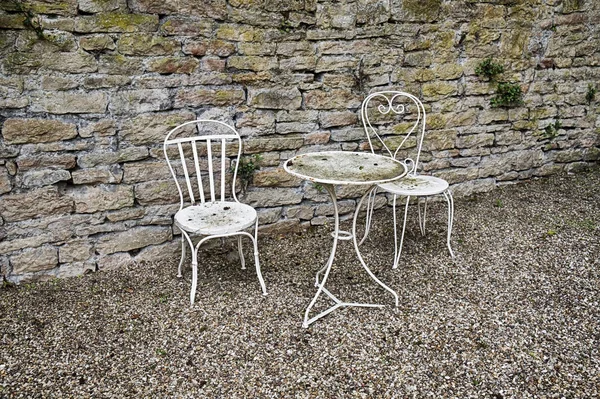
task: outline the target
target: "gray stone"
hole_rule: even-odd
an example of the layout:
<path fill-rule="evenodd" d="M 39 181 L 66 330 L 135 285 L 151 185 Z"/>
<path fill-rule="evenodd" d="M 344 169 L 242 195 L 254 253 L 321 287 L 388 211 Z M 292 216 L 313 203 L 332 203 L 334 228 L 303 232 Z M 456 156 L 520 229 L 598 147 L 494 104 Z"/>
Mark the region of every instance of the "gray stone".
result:
<path fill-rule="evenodd" d="M 104 235 L 98 241 L 96 245 L 96 250 L 101 254 L 111 254 L 117 252 L 123 252 L 146 247 L 146 246 L 159 244 L 172 239 L 171 227 L 146 226 L 144 227 L 139 227 L 122 232 Z"/>
<path fill-rule="evenodd" d="M 104 113 L 108 104 L 108 97 L 106 93 L 102 92 L 56 91 L 58 92 L 38 92 L 31 94 L 33 103 L 30 109 L 35 112 L 48 112 L 54 114 L 93 113 Z"/>
<path fill-rule="evenodd" d="M 122 141 L 131 143 L 135 145 L 146 144 L 159 144 L 163 142 L 169 130 L 185 122 L 195 120 L 195 116 L 192 112 L 182 111 L 174 113 L 157 113 L 140 115 L 133 118 L 128 118 L 122 125 L 119 135 Z"/>
<path fill-rule="evenodd" d="M 100 165 L 111 165 L 124 162 L 141 160 L 146 158 L 148 155 L 148 149 L 144 147 L 130 147 L 114 152 L 104 152 L 90 153 L 80 156 L 77 161 L 78 165 L 82 168 L 91 168 Z"/>
<path fill-rule="evenodd" d="M 355 113 L 347 111 L 342 111 L 340 112 L 319 112 L 319 121 L 323 129 L 334 127 L 344 126 L 356 124 L 359 119 Z"/>
<path fill-rule="evenodd" d="M 46 246 L 41 247 L 32 249 L 26 249 L 18 254 L 10 256 L 10 262 L 13 268 L 12 272 L 15 274 L 32 273 L 52 269 L 56 267 L 58 263 L 58 256 L 56 247 Z"/>
<path fill-rule="evenodd" d="M 284 88 L 262 89 L 249 90 L 248 99 L 248 104 L 257 108 L 270 109 L 285 109 L 289 110 L 300 109 L 302 102 L 302 97 L 297 87 L 293 88 Z"/>
<path fill-rule="evenodd" d="M 137 162 L 127 163 L 123 165 L 124 175 L 123 181 L 126 183 L 135 183 L 156 180 L 166 180 L 171 178 L 171 173 L 166 162 L 167 161 L 158 161 L 154 162 Z"/>
<path fill-rule="evenodd" d="M 118 167 L 115 166 L 111 167 L 104 167 L 89 169 L 84 169 L 76 170 L 71 173 L 73 182 L 73 184 L 85 184 L 108 183 L 121 183 L 123 176 L 123 170 Z"/>
<path fill-rule="evenodd" d="M 220 106 L 234 105 L 242 103 L 246 99 L 246 95 L 243 89 L 234 87 L 222 87 L 218 89 L 196 87 L 198 88 L 187 88 L 178 90 L 174 102 L 174 108 L 182 108 L 192 106 L 196 106 L 196 107 L 209 105 Z"/>
<path fill-rule="evenodd" d="M 77 135 L 76 126 L 71 123 L 67 123 L 56 120 L 38 119 L 27 119 L 15 118 L 6 120 L 2 128 L 2 133 L 5 144 L 40 143 L 71 139 Z"/>
<path fill-rule="evenodd" d="M 112 95 L 110 100 L 109 109 L 112 112 L 116 114 L 137 114 L 167 109 L 170 105 L 170 100 L 168 90 L 152 89 L 144 89 L 142 90 L 130 90 L 120 91 Z"/>
<path fill-rule="evenodd" d="M 71 174 L 69 171 L 65 170 L 43 169 L 45 170 L 32 170 L 25 172 L 23 176 L 19 179 L 22 186 L 28 188 L 41 187 L 53 184 L 62 181 L 66 181 L 71 179 Z"/>
<path fill-rule="evenodd" d="M 254 207 L 271 207 L 284 205 L 297 204 L 301 202 L 303 197 L 302 193 L 295 189 L 279 188 L 266 188 L 262 189 L 247 192 L 242 201 Z"/>
<path fill-rule="evenodd" d="M 6 168 L 4 167 L 0 167 L 0 195 L 11 191 L 12 187 L 12 184 L 10 180 L 9 174 Z"/>
<path fill-rule="evenodd" d="M 105 271 L 109 270 L 113 270 L 130 264 L 134 261 L 129 253 L 117 253 L 101 257 L 97 262 L 98 270 Z"/>
<path fill-rule="evenodd" d="M 69 263 L 74 262 L 85 261 L 89 259 L 92 254 L 92 250 L 93 246 L 88 239 L 75 239 L 69 241 L 63 245 L 58 248 L 59 253 L 58 257 L 60 263 Z"/>
<path fill-rule="evenodd" d="M 90 186 L 70 187 L 66 194 L 74 201 L 76 213 L 92 213 L 100 211 L 118 209 L 125 207 L 132 206 L 134 198 L 133 193 L 133 189 L 131 186 L 119 185 L 100 185 L 96 186 Z"/>
<path fill-rule="evenodd" d="M 81 16 L 75 20 L 74 30 L 79 33 L 100 33 L 98 32 L 115 33 L 142 32 L 152 32 L 157 30 L 158 26 L 158 15 L 150 15 L 127 13 L 101 13 L 101 14 L 90 16 Z"/>
<path fill-rule="evenodd" d="M 314 209 L 308 205 L 300 205 L 296 206 L 291 206 L 286 209 L 286 214 L 287 218 L 292 219 L 297 219 L 308 220 L 312 219 L 314 213 Z"/>
<path fill-rule="evenodd" d="M 0 215 L 6 222 L 11 222 L 29 219 L 44 216 L 55 215 L 69 213 L 73 210 L 73 201 L 69 197 L 61 196 L 56 186 L 52 186 L 35 190 L 19 194 L 14 194 L 4 195 L 0 204 Z"/>
<path fill-rule="evenodd" d="M 167 204 L 179 202 L 179 195 L 176 188 L 175 182 L 171 179 L 169 180 L 163 180 L 140 183 L 135 185 L 134 189 L 136 201 L 143 206 L 155 204 Z"/>

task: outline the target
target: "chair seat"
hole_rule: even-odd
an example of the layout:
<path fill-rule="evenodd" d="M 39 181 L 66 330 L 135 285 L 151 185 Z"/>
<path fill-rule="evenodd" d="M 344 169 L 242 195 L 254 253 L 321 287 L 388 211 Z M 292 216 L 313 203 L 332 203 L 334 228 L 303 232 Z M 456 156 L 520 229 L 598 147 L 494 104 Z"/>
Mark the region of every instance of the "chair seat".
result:
<path fill-rule="evenodd" d="M 223 202 L 211 202 L 190 206 L 179 210 L 175 215 L 175 223 L 179 228 L 191 233 L 205 235 L 216 235 L 232 233 L 241 231 L 251 226 L 256 222 L 257 216 L 256 210 L 250 206 L 242 203 L 225 201 Z"/>
<path fill-rule="evenodd" d="M 392 182 L 378 185 L 381 189 L 394 194 L 408 196 L 428 196 L 442 193 L 449 188 L 449 184 L 445 180 L 436 177 L 423 175 L 419 175 L 415 176 L 408 176 Z"/>

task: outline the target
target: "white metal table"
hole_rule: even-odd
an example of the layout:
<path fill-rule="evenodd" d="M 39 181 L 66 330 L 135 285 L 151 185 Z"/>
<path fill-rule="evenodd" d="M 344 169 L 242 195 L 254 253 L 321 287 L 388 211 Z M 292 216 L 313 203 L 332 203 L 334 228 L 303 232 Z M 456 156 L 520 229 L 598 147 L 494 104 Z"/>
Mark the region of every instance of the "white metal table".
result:
<path fill-rule="evenodd" d="M 346 241 L 353 240 L 355 250 L 359 260 L 370 277 L 378 284 L 394 296 L 396 306 L 398 306 L 398 294 L 378 279 L 371 271 L 363 259 L 359 250 L 356 233 L 357 217 L 364 200 L 377 185 L 402 178 L 407 172 L 406 165 L 392 158 L 370 153 L 366 153 L 339 151 L 322 152 L 302 154 L 292 158 L 285 162 L 284 169 L 289 173 L 299 178 L 321 184 L 330 195 L 334 208 L 335 227 L 332 234 L 334 239 L 331 253 L 326 265 L 317 272 L 315 284 L 318 289 L 316 293 L 305 312 L 303 326 L 306 328 L 315 321 L 341 307 L 384 307 L 379 304 L 355 303 L 343 302 L 324 287 L 326 283 L 336 254 L 338 240 Z M 339 215 L 335 190 L 335 185 L 366 185 L 370 187 L 357 204 L 353 220 L 352 232 L 344 231 L 339 229 Z M 309 319 L 309 314 L 321 293 L 325 293 L 335 304 L 328 309 Z M 324 273 L 321 282 L 319 276 Z"/>

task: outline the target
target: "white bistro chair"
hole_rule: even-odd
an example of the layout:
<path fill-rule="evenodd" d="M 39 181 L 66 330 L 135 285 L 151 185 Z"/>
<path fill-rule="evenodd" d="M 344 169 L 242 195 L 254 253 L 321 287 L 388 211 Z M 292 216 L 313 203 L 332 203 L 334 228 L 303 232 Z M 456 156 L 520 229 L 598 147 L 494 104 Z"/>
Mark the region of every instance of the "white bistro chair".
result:
<path fill-rule="evenodd" d="M 398 91 L 382 91 L 370 94 L 363 102 L 361 108 L 361 117 L 371 151 L 373 152 L 381 146 L 382 152 L 396 159 L 414 153 L 414 159 L 409 157 L 403 159 L 409 171 L 405 178 L 388 183 L 380 184 L 377 188 L 393 194 L 393 215 L 395 248 L 393 268 L 397 268 L 403 245 L 409 202 L 412 197 L 417 198 L 417 207 L 421 234 L 425 236 L 425 227 L 428 196 L 443 195 L 448 205 L 448 217 L 447 246 L 452 258 L 454 257 L 450 242 L 453 221 L 454 205 L 448 182 L 440 178 L 432 176 L 418 174 L 419 160 L 425 135 L 426 119 L 426 113 L 422 102 L 412 94 Z M 377 125 L 380 120 L 385 119 L 388 114 L 397 118 L 401 116 L 404 121 L 402 125 L 406 130 L 402 139 L 398 145 L 393 148 L 393 139 L 390 143 L 390 136 L 382 137 L 373 125 Z M 396 220 L 396 201 L 398 196 L 406 196 L 403 225 L 399 244 L 398 239 Z M 367 238 L 372 219 L 376 190 L 374 190 L 368 202 L 365 233 L 359 245 Z M 422 198 L 424 203 L 423 210 L 421 210 Z"/>
<path fill-rule="evenodd" d="M 192 255 L 192 282 L 190 301 L 193 306 L 197 287 L 198 251 L 201 245 L 209 239 L 237 236 L 239 254 L 243 270 L 245 265 L 242 247 L 242 237 L 247 235 L 253 242 L 256 271 L 264 295 L 266 295 L 266 287 L 261 274 L 257 241 L 258 227 L 257 211 L 251 206 L 238 202 L 235 191 L 235 184 L 238 166 L 242 150 L 242 141 L 237 131 L 232 127 L 220 121 L 208 120 L 196 120 L 179 125 L 168 133 L 164 142 L 164 154 L 180 195 L 180 208 L 174 217 L 176 226 L 182 231 L 182 254 L 178 269 L 178 277 L 182 276 L 181 272 L 186 253 L 186 240 Z M 231 186 L 231 200 L 226 200 L 227 172 L 229 165 L 227 151 L 227 144 L 232 144 L 232 148 L 237 153 Z M 191 235 L 203 236 L 195 246 L 192 241 Z M 254 235 L 247 232 L 250 226 L 254 226 Z M 182 188 L 183 184 L 187 190 L 187 199 Z"/>

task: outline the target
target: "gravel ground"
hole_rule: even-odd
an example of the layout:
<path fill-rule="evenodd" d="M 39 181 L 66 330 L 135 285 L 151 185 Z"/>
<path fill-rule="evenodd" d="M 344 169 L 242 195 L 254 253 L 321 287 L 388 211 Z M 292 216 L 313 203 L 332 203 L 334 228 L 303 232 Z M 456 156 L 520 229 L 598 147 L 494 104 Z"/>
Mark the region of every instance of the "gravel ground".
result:
<path fill-rule="evenodd" d="M 70 279 L 0 289 L 0 397 L 224 397 L 312 397 L 335 398 L 339 397 L 532 398 L 585 398 L 600 397 L 600 170 L 587 173 L 528 182 L 457 202 L 453 245 L 458 257 L 452 262 L 444 245 L 444 205 L 440 203 L 431 205 L 428 236 L 417 236 L 416 212 L 412 212 L 401 265 L 395 272 L 390 269 L 393 253 L 389 210 L 376 212 L 374 230 L 361 251 L 374 272 L 400 294 L 400 306 L 380 309 L 342 309 L 331 314 L 306 329 L 301 328 L 303 313 L 314 292 L 314 273 L 325 263 L 331 241 L 327 227 L 281 238 L 260 238 L 261 255 L 269 296 L 262 297 L 249 250 L 247 270 L 241 270 L 236 262 L 227 260 L 224 248 L 203 256 L 195 307 L 189 308 L 190 270 L 180 280 L 176 276 L 177 260 L 137 265 Z M 361 269 L 349 242 L 341 242 L 328 288 L 342 298 L 393 304 L 392 296 L 372 283 Z"/>

